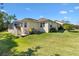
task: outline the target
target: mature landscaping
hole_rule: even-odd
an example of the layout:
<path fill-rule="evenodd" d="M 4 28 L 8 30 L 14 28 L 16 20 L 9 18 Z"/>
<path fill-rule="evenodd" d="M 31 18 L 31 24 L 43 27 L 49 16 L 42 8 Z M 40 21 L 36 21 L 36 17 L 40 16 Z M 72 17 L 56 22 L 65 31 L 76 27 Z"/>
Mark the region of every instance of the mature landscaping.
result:
<path fill-rule="evenodd" d="M 69 56 L 75 55 L 73 56 L 77 55 L 75 56 L 79 55 L 79 32 L 77 29 L 76 31 L 72 31 L 70 32 L 66 31 L 63 33 L 58 32 L 56 33 L 48 33 L 36 34 L 30 35 L 23 37 L 18 38 L 6 32 L 0 32 L 0 55 L 31 55 L 29 56 L 33 55 L 37 55 L 40 56 L 40 55 L 44 56 L 48 55 L 46 56 L 53 56 L 58 55 L 63 56 L 67 56 L 71 55 Z"/>
<path fill-rule="evenodd" d="M 45 22 L 44 21 L 46 20 L 43 18 L 42 19 L 43 21 L 41 23 L 37 24 L 38 23 L 36 19 L 32 19 L 32 18 L 29 19 L 31 23 L 32 21 L 35 22 L 31 25 L 32 27 L 28 27 L 26 26 L 28 25 L 24 25 L 24 23 L 21 23 L 20 26 L 17 26 L 18 23 L 15 24 L 15 27 L 14 27 L 10 25 L 14 23 L 19 20 L 17 19 L 15 14 L 11 15 L 6 12 L 0 10 L 0 56 L 79 56 L 79 25 L 72 24 L 70 21 L 65 21 L 63 20 L 58 22 L 60 23 L 55 22 L 58 20 L 46 19 L 48 20 Z M 46 28 L 47 31 L 46 32 L 48 33 L 44 33 L 40 31 L 35 30 L 34 27 L 36 27 L 37 27 L 39 26 L 35 26 L 36 25 L 37 25 L 41 24 L 40 25 L 42 24 L 41 28 L 45 29 Z M 12 32 L 14 33 L 15 34 L 11 34 L 12 33 L 6 30 L 13 28 L 11 27 L 16 28 L 17 31 Z M 24 29 L 30 28 L 28 30 L 27 33 L 28 31 L 28 35 L 23 35 L 27 32 L 25 31 L 26 30 L 22 30 L 22 26 L 23 24 L 23 28 Z M 52 24 L 49 24 L 52 23 L 53 23 L 54 27 L 53 28 Z M 17 35 L 15 35 L 16 32 L 17 33 L 19 34 Z M 45 23 L 47 24 L 47 26 L 45 26 Z M 47 22 L 48 21 L 51 21 L 49 22 L 51 23 Z M 1 5 L 3 5 L 2 3 Z M 30 22 L 29 24 L 31 24 Z M 34 25 L 34 26 L 33 25 L 34 24 L 36 24 Z M 48 31 L 47 29 L 48 27 Z M 20 34 L 19 32 L 20 30 Z M 2 8 L 3 10 L 3 7 Z M 26 21 L 26 18 L 25 19 Z M 58 26 L 59 25 L 61 26 Z M 25 26 L 25 28 L 24 27 Z"/>

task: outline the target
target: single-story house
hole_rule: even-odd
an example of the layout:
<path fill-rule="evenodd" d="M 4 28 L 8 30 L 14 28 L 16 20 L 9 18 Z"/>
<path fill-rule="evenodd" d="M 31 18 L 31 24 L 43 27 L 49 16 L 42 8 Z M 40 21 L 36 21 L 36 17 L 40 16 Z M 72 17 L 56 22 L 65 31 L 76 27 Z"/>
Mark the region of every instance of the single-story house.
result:
<path fill-rule="evenodd" d="M 15 35 L 16 36 L 24 36 L 29 34 L 32 29 L 34 32 L 40 31 L 38 32 L 44 32 L 48 33 L 51 28 L 55 28 L 58 32 L 58 29 L 61 25 L 57 23 L 56 22 L 45 18 L 41 18 L 38 20 L 37 20 L 30 18 L 25 18 L 22 20 L 17 20 L 13 22 L 13 23 L 9 25 L 8 29 L 8 33 L 9 32 Z"/>

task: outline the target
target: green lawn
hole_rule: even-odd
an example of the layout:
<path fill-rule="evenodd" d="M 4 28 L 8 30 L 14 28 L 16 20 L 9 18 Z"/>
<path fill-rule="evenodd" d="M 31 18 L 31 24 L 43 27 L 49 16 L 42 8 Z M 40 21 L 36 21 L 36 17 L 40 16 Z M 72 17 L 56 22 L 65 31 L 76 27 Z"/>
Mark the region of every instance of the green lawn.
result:
<path fill-rule="evenodd" d="M 28 48 L 32 48 L 32 49 L 38 46 L 42 47 L 36 51 L 38 52 L 35 52 L 36 55 L 43 56 L 51 56 L 49 55 L 53 56 L 59 54 L 57 55 L 66 56 L 73 56 L 71 55 L 76 56 L 78 55 L 79 57 L 79 31 L 73 31 L 75 32 L 71 32 L 57 33 L 49 33 L 37 34 L 29 35 L 25 37 L 16 38 L 16 39 L 13 37 L 12 36 L 12 41 L 9 41 L 9 42 L 5 44 L 5 42 L 3 43 L 0 42 L 1 45 L 2 43 L 3 46 L 0 45 L 0 47 L 2 47 L 3 49 L 3 47 L 6 48 L 6 46 L 14 46 L 10 48 L 12 49 L 11 50 L 17 49 L 15 50 L 19 52 L 27 51 Z M 5 34 L 5 32 L 1 32 L 0 35 L 0 40 L 6 40 L 6 38 L 9 39 L 6 37 L 10 37 L 13 35 L 10 35 L 10 34 L 6 32 Z M 16 44 L 14 45 L 12 45 L 11 42 L 14 43 Z"/>

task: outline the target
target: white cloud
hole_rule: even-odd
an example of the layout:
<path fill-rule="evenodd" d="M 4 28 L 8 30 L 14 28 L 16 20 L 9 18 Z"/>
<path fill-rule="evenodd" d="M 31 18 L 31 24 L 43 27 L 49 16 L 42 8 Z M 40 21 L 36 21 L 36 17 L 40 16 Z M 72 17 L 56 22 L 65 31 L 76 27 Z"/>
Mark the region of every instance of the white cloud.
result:
<path fill-rule="evenodd" d="M 61 9 L 60 14 L 67 14 L 68 12 L 64 10 L 62 10 Z"/>
<path fill-rule="evenodd" d="M 26 10 L 30 11 L 32 9 L 30 8 L 26 8 Z"/>
<path fill-rule="evenodd" d="M 74 12 L 74 10 L 69 10 L 69 12 Z"/>
<path fill-rule="evenodd" d="M 64 19 L 67 20 L 71 20 L 71 17 L 69 17 L 65 16 Z"/>
<path fill-rule="evenodd" d="M 40 16 L 40 18 L 44 18 L 44 16 Z"/>
<path fill-rule="evenodd" d="M 3 12 L 7 12 L 5 10 L 1 9 L 0 11 Z"/>
<path fill-rule="evenodd" d="M 79 9 L 79 6 L 76 6 L 74 7 L 76 11 L 77 10 Z"/>
<path fill-rule="evenodd" d="M 68 17 L 64 17 L 64 19 L 68 19 Z"/>

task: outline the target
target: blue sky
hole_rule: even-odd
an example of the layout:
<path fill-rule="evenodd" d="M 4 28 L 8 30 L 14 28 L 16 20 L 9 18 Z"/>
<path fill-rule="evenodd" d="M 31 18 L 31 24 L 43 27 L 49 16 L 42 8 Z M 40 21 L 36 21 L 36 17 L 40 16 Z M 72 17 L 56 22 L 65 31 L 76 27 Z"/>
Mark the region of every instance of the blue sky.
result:
<path fill-rule="evenodd" d="M 4 9 L 7 13 L 11 14 L 15 14 L 16 15 L 18 19 L 29 18 L 33 18 L 38 19 L 42 17 L 43 17 L 53 20 L 67 20 L 65 21 L 69 20 L 71 23 L 78 24 L 79 22 L 79 4 L 74 3 L 76 4 L 73 4 L 69 3 L 71 4 L 63 3 L 58 3 L 60 4 L 52 3 L 6 3 L 8 4 L 4 4 Z"/>

